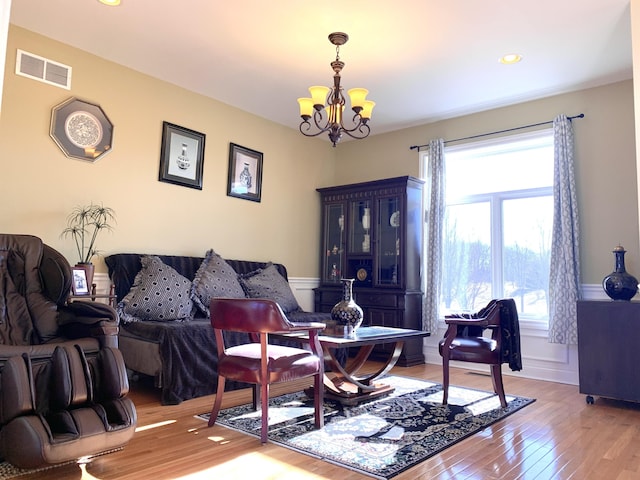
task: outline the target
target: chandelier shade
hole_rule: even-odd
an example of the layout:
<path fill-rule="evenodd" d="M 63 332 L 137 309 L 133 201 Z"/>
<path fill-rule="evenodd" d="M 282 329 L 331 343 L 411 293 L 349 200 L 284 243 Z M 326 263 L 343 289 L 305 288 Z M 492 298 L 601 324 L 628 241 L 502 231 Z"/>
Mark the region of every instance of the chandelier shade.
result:
<path fill-rule="evenodd" d="M 311 97 L 299 98 L 300 115 L 302 119 L 299 129 L 303 135 L 312 137 L 327 132 L 334 148 L 342 137 L 343 133 L 353 138 L 359 139 L 366 138 L 370 132 L 369 122 L 375 102 L 366 99 L 369 90 L 362 88 L 353 88 L 347 91 L 350 101 L 353 114 L 349 125 L 345 125 L 344 109 L 346 102 L 341 84 L 341 71 L 345 64 L 339 59 L 339 48 L 347 42 L 348 35 L 341 32 L 335 32 L 329 35 L 330 42 L 336 46 L 336 59 L 330 64 L 334 72 L 334 78 L 333 87 L 317 86 L 308 87 Z"/>

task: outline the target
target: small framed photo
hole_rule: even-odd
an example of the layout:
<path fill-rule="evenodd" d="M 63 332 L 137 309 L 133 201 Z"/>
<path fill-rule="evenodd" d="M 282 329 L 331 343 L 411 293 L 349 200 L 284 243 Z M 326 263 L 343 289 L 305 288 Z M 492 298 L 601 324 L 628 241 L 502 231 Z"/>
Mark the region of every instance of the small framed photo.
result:
<path fill-rule="evenodd" d="M 172 124 L 165 121 L 163 125 L 159 179 L 161 181 L 202 190 L 202 183 L 205 141 L 205 134 Z"/>
<path fill-rule="evenodd" d="M 87 281 L 86 272 L 84 268 L 78 267 L 72 267 L 72 289 L 73 295 L 89 295 L 89 286 Z"/>
<path fill-rule="evenodd" d="M 227 195 L 257 202 L 261 202 L 261 189 L 262 179 L 263 157 L 262 153 L 230 142 L 229 159 L 228 184 Z"/>

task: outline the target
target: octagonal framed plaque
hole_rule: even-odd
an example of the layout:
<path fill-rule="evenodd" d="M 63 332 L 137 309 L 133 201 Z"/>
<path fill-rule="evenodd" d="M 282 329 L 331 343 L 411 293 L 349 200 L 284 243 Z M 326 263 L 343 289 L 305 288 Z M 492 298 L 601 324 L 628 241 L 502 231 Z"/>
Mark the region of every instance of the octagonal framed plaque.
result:
<path fill-rule="evenodd" d="M 93 162 L 111 151 L 114 127 L 100 106 L 73 97 L 52 108 L 50 136 L 68 158 L 76 158 Z"/>

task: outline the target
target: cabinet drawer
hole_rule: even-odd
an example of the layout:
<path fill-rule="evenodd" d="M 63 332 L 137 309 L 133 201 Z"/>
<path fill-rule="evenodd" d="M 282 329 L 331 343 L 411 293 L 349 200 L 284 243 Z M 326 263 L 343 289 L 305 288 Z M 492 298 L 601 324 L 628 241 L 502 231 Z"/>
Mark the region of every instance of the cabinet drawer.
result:
<path fill-rule="evenodd" d="M 354 292 L 354 298 L 357 303 L 362 306 L 377 306 L 384 307 L 397 308 L 398 304 L 396 295 L 392 295 L 386 294 L 372 293 Z"/>
<path fill-rule="evenodd" d="M 320 295 L 320 302 L 323 304 L 327 304 L 334 305 L 342 300 L 342 291 L 323 291 Z"/>

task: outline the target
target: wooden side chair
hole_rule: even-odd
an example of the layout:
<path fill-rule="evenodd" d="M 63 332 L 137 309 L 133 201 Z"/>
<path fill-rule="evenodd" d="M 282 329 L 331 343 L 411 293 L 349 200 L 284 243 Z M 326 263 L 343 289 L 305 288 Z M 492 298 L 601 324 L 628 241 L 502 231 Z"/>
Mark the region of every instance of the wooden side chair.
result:
<path fill-rule="evenodd" d="M 502 408 L 507 407 L 502 377 L 501 363 L 509 363 L 511 370 L 521 370 L 520 340 L 517 310 L 513 299 L 493 300 L 484 308 L 477 313 L 467 315 L 459 314 L 446 316 L 445 321 L 448 327 L 444 337 L 439 343 L 439 350 L 443 360 L 443 404 L 447 404 L 448 400 L 449 378 L 449 360 L 486 364 L 490 366 L 491 375 L 494 391 L 498 395 Z M 483 337 L 483 332 L 487 329 L 491 331 L 491 337 Z"/>
<path fill-rule="evenodd" d="M 261 442 L 266 444 L 268 436 L 268 415 L 269 387 L 271 383 L 283 382 L 313 376 L 314 380 L 314 416 L 316 429 L 324 425 L 323 412 L 324 390 L 323 380 L 324 374 L 324 360 L 317 333 L 326 327 L 323 323 L 290 323 L 277 303 L 269 299 L 229 298 L 213 298 L 210 303 L 211 323 L 214 330 L 218 355 L 218 382 L 217 391 L 208 426 L 214 425 L 221 407 L 226 379 L 253 384 L 253 409 L 261 408 Z M 310 350 L 271 344 L 268 341 L 270 333 L 284 333 L 298 331 L 308 331 Z M 223 331 L 245 332 L 249 334 L 250 343 L 234 346 L 226 346 Z"/>

